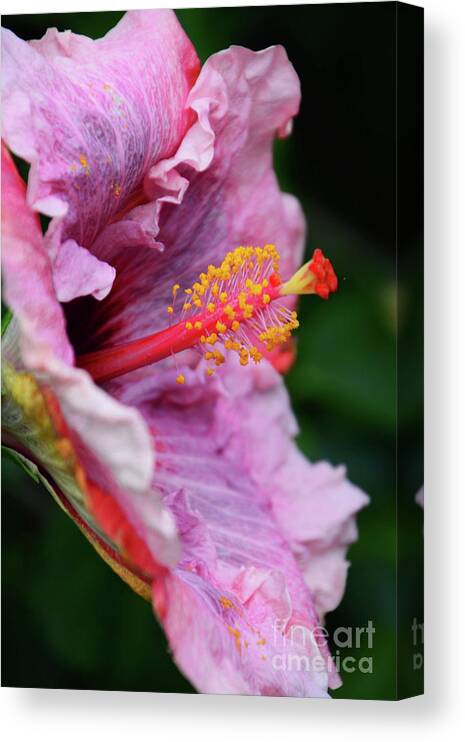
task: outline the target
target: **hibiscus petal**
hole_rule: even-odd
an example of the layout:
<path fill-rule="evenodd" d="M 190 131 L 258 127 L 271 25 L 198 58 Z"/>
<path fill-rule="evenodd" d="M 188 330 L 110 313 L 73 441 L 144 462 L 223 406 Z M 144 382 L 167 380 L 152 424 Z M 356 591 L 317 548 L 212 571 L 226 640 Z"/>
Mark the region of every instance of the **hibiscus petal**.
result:
<path fill-rule="evenodd" d="M 15 316 L 6 331 L 3 344 L 5 357 L 15 369 L 25 368 L 34 374 L 41 387 L 52 389 L 86 473 L 95 485 L 112 494 L 157 561 L 175 564 L 179 553 L 179 544 L 173 518 L 168 510 L 163 507 L 157 494 L 150 486 L 154 463 L 152 442 L 145 424 L 137 410 L 122 405 L 96 386 L 88 374 L 71 366 L 73 352 L 66 337 L 63 314 L 54 294 L 50 265 L 44 247 L 37 216 L 25 202 L 25 186 L 6 150 L 2 148 L 2 259 L 5 283 L 5 297 Z M 14 376 L 17 370 L 12 370 L 11 381 L 18 393 L 15 400 L 7 399 L 2 407 L 2 422 L 9 435 L 25 445 L 38 462 L 59 474 L 61 462 L 50 456 L 48 448 L 39 437 L 31 435 L 23 419 L 28 417 L 21 402 L 27 402 L 27 394 L 38 394 L 37 380 Z M 82 494 L 74 489 L 65 493 L 82 507 Z M 48 422 L 40 419 L 31 422 L 40 424 Z M 35 273 L 31 282 L 31 266 Z"/>
<path fill-rule="evenodd" d="M 298 559 L 315 599 L 316 608 L 321 615 L 336 608 L 344 593 L 348 563 L 345 559 L 346 548 L 358 538 L 353 516 L 358 510 L 368 504 L 368 497 L 358 488 L 347 481 L 344 467 L 333 467 L 325 461 L 312 464 L 298 451 L 294 449 L 279 473 L 272 496 L 274 512 Z"/>
<path fill-rule="evenodd" d="M 300 263 L 304 244 L 305 224 L 301 209 L 295 198 L 281 192 L 273 169 L 272 146 L 276 134 L 289 128 L 288 123 L 298 110 L 300 99 L 299 80 L 282 47 L 272 47 L 260 52 L 233 47 L 211 57 L 205 64 L 188 100 L 189 107 L 197 119 L 185 136 L 175 155 L 154 165 L 146 178 L 146 192 L 153 201 L 129 212 L 123 220 L 107 227 L 93 247 L 94 255 L 116 267 L 117 275 L 111 295 L 99 305 L 89 308 L 89 319 L 94 346 L 118 344 L 161 328 L 166 322 L 166 306 L 171 300 L 171 284 L 188 285 L 211 263 L 217 264 L 229 250 L 241 244 L 263 245 L 271 242 L 276 244 L 282 255 L 282 273 L 289 276 Z M 162 254 L 146 249 L 148 233 L 166 248 Z M 81 350 L 91 350 L 82 336 L 74 338 Z"/>
<path fill-rule="evenodd" d="M 194 50 L 171 10 L 128 12 L 113 30 L 97 41 L 71 33 L 50 29 L 40 41 L 26 43 L 7 30 L 3 31 L 3 136 L 12 150 L 32 165 L 27 198 L 34 209 L 54 218 L 48 232 L 47 245 L 53 264 L 58 259 L 58 269 L 55 278 L 59 297 L 79 296 L 85 288 L 78 282 L 73 293 L 70 277 L 62 269 L 63 257 L 59 260 L 60 244 L 67 240 L 75 240 L 82 250 L 75 250 L 70 268 L 78 270 L 80 262 L 86 272 L 90 259 L 86 252 L 103 227 L 128 207 L 141 190 L 144 175 L 153 163 L 173 153 L 192 119 L 185 106 L 186 98 L 198 72 L 199 63 Z M 89 284 L 89 292 L 100 298 L 108 292 L 110 270 L 99 270 Z"/>
<path fill-rule="evenodd" d="M 182 559 L 173 575 L 167 577 L 164 589 L 154 590 L 154 605 L 161 617 L 178 664 L 195 685 L 204 692 L 252 693 L 305 696 L 326 695 L 328 683 L 334 688 L 339 683 L 325 644 L 312 642 L 311 633 L 320 625 L 322 585 L 314 576 L 315 596 L 306 583 L 301 558 L 309 533 L 323 553 L 334 555 L 333 542 L 340 530 L 341 522 L 353 524 L 353 515 L 367 500 L 362 493 L 344 500 L 352 486 L 347 482 L 341 487 L 341 470 L 327 480 L 320 499 L 321 465 L 299 462 L 296 470 L 292 469 L 298 455 L 293 438 L 297 430 L 283 382 L 268 363 L 252 368 L 241 369 L 233 357 L 225 364 L 221 378 L 210 384 L 199 383 L 202 371 L 188 375 L 185 386 L 176 390 L 167 373 L 145 378 L 145 384 L 120 387 L 121 400 L 135 402 L 152 430 L 158 457 L 153 483 L 174 515 L 183 545 Z M 345 576 L 345 552 L 354 533 L 339 542 L 338 566 L 344 565 L 339 588 Z M 285 501 L 296 504 L 286 523 L 278 504 Z M 307 636 L 307 641 L 290 641 L 296 632 Z M 307 498 L 300 513 L 296 507 L 306 490 Z M 332 595 L 334 575 L 328 574 Z"/>
<path fill-rule="evenodd" d="M 22 356 L 26 365 L 40 365 L 42 353 L 50 353 L 66 363 L 73 362 L 73 352 L 66 334 L 64 315 L 56 299 L 51 278 L 49 261 L 43 249 L 43 239 L 38 216 L 25 206 L 26 186 L 16 169 L 10 154 L 2 143 L 2 262 L 7 279 L 5 287 L 5 300 L 12 307 L 19 309 L 18 317 L 22 335 L 27 337 L 27 341 L 22 346 Z M 8 354 L 8 341 L 5 345 L 6 358 L 11 357 L 12 348 Z M 34 266 L 34 280 L 31 280 L 31 266 Z"/>
<path fill-rule="evenodd" d="M 54 265 L 54 280 L 57 298 L 60 302 L 66 302 L 80 296 L 92 295 L 99 300 L 105 298 L 111 289 L 116 273 L 115 269 L 106 263 L 99 260 L 87 250 L 79 245 L 73 240 L 67 240 L 62 244 Z"/>

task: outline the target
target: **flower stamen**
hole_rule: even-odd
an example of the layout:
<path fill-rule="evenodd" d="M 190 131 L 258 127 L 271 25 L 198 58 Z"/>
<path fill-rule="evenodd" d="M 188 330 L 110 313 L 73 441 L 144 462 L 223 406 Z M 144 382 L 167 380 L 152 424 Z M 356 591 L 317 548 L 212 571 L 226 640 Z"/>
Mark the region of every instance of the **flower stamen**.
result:
<path fill-rule="evenodd" d="M 239 247 L 228 253 L 218 267 L 211 265 L 190 288 L 184 289 L 185 296 L 178 322 L 155 334 L 123 345 L 80 356 L 76 361 L 79 366 L 88 370 L 96 381 L 104 381 L 157 361 L 190 348 L 198 351 L 209 365 L 206 374 L 210 377 L 216 368 L 226 362 L 222 350 L 237 353 L 241 365 L 246 366 L 249 362 L 260 363 L 265 351 L 270 351 L 289 340 L 291 334 L 299 325 L 296 312 L 279 303 L 279 299 L 288 295 L 309 294 L 313 293 L 325 299 L 337 288 L 337 278 L 330 262 L 319 249 L 314 252 L 312 259 L 298 270 L 287 282 L 283 283 L 279 273 L 280 256 L 273 244 L 262 247 Z M 181 285 L 175 284 L 172 288 L 172 300 L 166 311 L 173 317 L 176 295 Z M 176 379 L 178 384 L 184 384 L 184 376 L 180 373 Z"/>

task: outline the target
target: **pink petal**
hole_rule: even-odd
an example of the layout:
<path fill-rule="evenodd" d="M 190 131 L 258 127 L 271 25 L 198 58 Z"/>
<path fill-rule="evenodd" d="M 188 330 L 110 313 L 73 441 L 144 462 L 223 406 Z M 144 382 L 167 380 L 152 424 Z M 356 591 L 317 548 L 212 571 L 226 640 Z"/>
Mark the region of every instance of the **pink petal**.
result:
<path fill-rule="evenodd" d="M 187 286 L 211 263 L 218 263 L 229 250 L 241 244 L 263 245 L 274 241 L 282 255 L 282 272 L 286 277 L 293 272 L 301 260 L 304 242 L 305 224 L 300 206 L 292 196 L 281 193 L 273 168 L 272 147 L 274 138 L 297 112 L 300 99 L 300 88 L 297 76 L 282 47 L 275 47 L 259 52 L 234 47 L 211 57 L 205 64 L 187 102 L 196 118 L 174 156 L 153 165 L 146 178 L 145 188 L 152 201 L 129 212 L 123 220 L 108 227 L 93 246 L 94 255 L 116 267 L 117 275 L 111 295 L 90 312 L 88 317 L 97 345 L 116 344 L 155 331 L 166 324 L 166 306 L 171 300 L 171 286 L 175 281 Z M 151 239 L 165 248 L 162 254 L 145 248 Z"/>
<path fill-rule="evenodd" d="M 179 544 L 173 518 L 162 505 L 158 496 L 151 488 L 154 458 L 151 438 L 144 422 L 137 410 L 121 404 L 97 387 L 87 373 L 72 367 L 73 353 L 66 336 L 63 314 L 54 294 L 51 271 L 37 217 L 26 203 L 24 183 L 18 174 L 8 152 L 2 148 L 2 257 L 5 285 L 5 298 L 15 317 L 8 327 L 3 344 L 4 356 L 17 368 L 24 368 L 34 373 L 40 383 L 51 388 L 59 403 L 64 418 L 73 435 L 73 442 L 78 449 L 88 475 L 95 484 L 111 492 L 151 551 L 156 562 L 175 563 L 179 554 Z M 41 461 L 41 442 L 16 425 L 14 413 L 9 419 L 9 408 L 5 403 L 2 423 L 8 432 L 29 448 L 34 447 L 31 453 Z M 25 443 L 21 437 L 22 431 L 26 433 Z"/>
<path fill-rule="evenodd" d="M 295 450 L 289 457 L 285 466 L 281 471 L 272 495 L 274 511 L 299 560 L 315 599 L 317 610 L 321 615 L 336 608 L 343 596 L 348 565 L 345 559 L 347 547 L 357 539 L 357 532 L 353 516 L 360 509 L 368 504 L 368 497 L 358 488 L 347 481 L 344 467 L 333 467 L 326 462 L 310 464 L 304 456 Z"/>
<path fill-rule="evenodd" d="M 195 52 L 171 10 L 129 12 L 104 38 L 94 41 L 86 37 L 50 29 L 40 41 L 25 43 L 9 31 L 3 31 L 4 119 L 4 138 L 13 151 L 32 164 L 27 198 L 34 209 L 54 218 L 48 232 L 47 247 L 53 263 L 59 261 L 55 280 L 59 296 L 73 294 L 73 285 L 68 277 L 64 286 L 63 256 L 59 260 L 60 244 L 72 239 L 83 249 L 75 251 L 71 268 L 78 268 L 81 260 L 85 272 L 91 259 L 84 254 L 104 226 L 129 206 L 134 197 L 140 197 L 144 175 L 151 165 L 175 151 L 191 119 L 184 103 L 200 66 Z M 99 267 L 90 283 L 88 292 L 100 297 L 108 291 L 110 272 Z M 76 296 L 85 288 L 76 282 Z"/>
<path fill-rule="evenodd" d="M 53 278 L 56 289 L 57 299 L 61 302 L 66 302 L 80 296 L 91 295 L 100 300 L 106 297 L 111 289 L 116 273 L 115 269 L 106 263 L 99 260 L 86 249 L 77 244 L 74 240 L 69 239 L 63 242 L 55 260 Z"/>
<path fill-rule="evenodd" d="M 43 239 L 38 217 L 26 204 L 26 186 L 16 169 L 10 154 L 2 143 L 2 263 L 6 278 L 5 287 L 5 302 L 16 310 L 21 334 L 27 340 L 22 343 L 21 351 L 23 360 L 27 365 L 38 366 L 42 365 L 42 357 L 49 355 L 54 356 L 66 363 L 71 363 L 74 355 L 66 334 L 64 315 L 56 299 L 51 278 L 49 262 L 43 248 Z M 34 275 L 31 281 L 31 270 L 33 266 Z"/>
<path fill-rule="evenodd" d="M 152 429 L 158 460 L 152 483 L 174 514 L 183 545 L 182 560 L 162 591 L 154 590 L 155 609 L 160 613 L 177 662 L 198 689 L 205 692 L 253 693 L 303 696 L 326 695 L 328 683 L 334 688 L 338 683 L 326 645 L 314 645 L 309 635 L 321 622 L 321 597 L 326 587 L 333 596 L 336 584 L 341 591 L 344 579 L 331 568 L 325 583 L 322 572 L 315 581 L 315 597 L 305 582 L 306 568 L 311 572 L 311 558 L 306 565 L 302 558 L 310 553 L 305 539 L 311 533 L 312 543 L 334 557 L 334 539 L 340 538 L 337 567 L 344 564 L 346 546 L 355 534 L 340 535 L 341 521 L 353 525 L 352 514 L 367 501 L 364 495 L 351 496 L 347 504 L 341 502 L 353 486 L 344 481 L 345 493 L 341 487 L 341 471 L 326 479 L 325 498 L 318 498 L 321 466 L 296 461 L 297 451 L 293 440 L 296 428 L 283 382 L 268 363 L 243 370 L 232 357 L 225 365 L 222 377 L 211 383 L 201 383 L 202 369 L 187 375 L 185 387 L 176 387 L 169 372 L 154 373 L 114 390 L 122 401 L 135 403 Z M 306 489 L 308 498 L 300 512 L 287 522 L 278 503 L 298 501 Z M 283 630 L 288 642 L 294 628 L 306 633 L 307 641 L 284 645 Z M 303 658 L 304 670 L 292 667 L 291 655 Z"/>

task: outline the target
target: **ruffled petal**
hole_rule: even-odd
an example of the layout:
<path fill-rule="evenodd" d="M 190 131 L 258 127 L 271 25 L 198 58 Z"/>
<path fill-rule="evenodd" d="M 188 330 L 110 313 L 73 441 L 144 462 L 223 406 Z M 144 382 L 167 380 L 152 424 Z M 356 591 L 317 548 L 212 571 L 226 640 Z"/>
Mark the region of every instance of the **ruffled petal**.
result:
<path fill-rule="evenodd" d="M 281 632 L 284 625 L 275 614 L 274 605 L 276 599 L 267 591 L 276 589 L 276 580 L 281 584 L 282 574 L 267 574 L 261 585 L 247 601 L 242 602 L 235 593 L 215 584 L 215 580 L 197 566 L 196 571 L 178 569 L 167 577 L 164 586 L 164 603 L 163 624 L 172 648 L 176 662 L 201 692 L 212 693 L 307 697 L 327 697 L 328 670 L 326 661 L 311 640 L 299 642 L 295 638 L 292 644 Z M 159 593 L 154 589 L 154 607 L 159 612 Z M 278 602 L 285 597 L 278 595 Z"/>
<path fill-rule="evenodd" d="M 66 363 L 72 363 L 74 355 L 66 334 L 65 321 L 62 310 L 56 299 L 50 272 L 50 265 L 43 248 L 43 238 L 38 216 L 26 206 L 26 186 L 16 169 L 10 154 L 2 142 L 2 207 L 1 212 L 2 234 L 2 263 L 6 278 L 5 285 L 5 301 L 17 311 L 21 334 L 28 339 L 21 345 L 22 356 L 25 364 L 35 366 L 41 363 L 42 354 L 50 354 Z M 4 345 L 4 351 L 12 362 L 16 360 L 13 347 L 6 338 Z M 31 281 L 31 267 L 34 267 L 34 277 Z"/>
<path fill-rule="evenodd" d="M 272 47 L 260 52 L 234 47 L 211 57 L 205 64 L 188 100 L 188 106 L 196 119 L 174 156 L 154 164 L 145 178 L 145 189 L 152 202 L 133 209 L 117 224 L 109 225 L 92 248 L 96 256 L 114 266 L 118 273 L 111 294 L 98 306 L 93 303 L 85 307 L 87 321 L 92 328 L 91 343 L 77 333 L 74 339 L 81 351 L 127 341 L 159 329 L 166 324 L 166 306 L 171 300 L 171 285 L 177 282 L 187 287 L 211 263 L 217 264 L 230 249 L 242 244 L 262 245 L 274 242 L 282 255 L 282 274 L 289 276 L 301 261 L 306 223 L 297 200 L 281 192 L 273 169 L 272 144 L 276 135 L 289 130 L 289 122 L 298 110 L 300 99 L 299 80 L 282 47 Z M 147 249 L 148 239 L 155 241 L 165 249 L 161 253 Z M 81 305 L 69 310 L 81 313 Z"/>
<path fill-rule="evenodd" d="M 199 63 L 194 50 L 171 10 L 129 12 L 106 36 L 96 41 L 76 34 L 49 29 L 42 40 L 26 43 L 7 30 L 3 31 L 3 137 L 14 152 L 31 164 L 27 199 L 34 209 L 54 218 L 47 233 L 47 248 L 53 264 L 58 263 L 54 278 L 58 296 L 68 299 L 81 295 L 85 287 L 77 282 L 76 287 L 63 269 L 63 261 L 72 256 L 60 256 L 61 243 L 72 239 L 81 249 L 74 250 L 69 270 L 79 270 L 80 263 L 88 273 L 90 259 L 85 253 L 104 226 L 130 207 L 135 198 L 141 199 L 144 176 L 154 162 L 173 154 L 191 121 L 191 115 L 185 106 L 188 93 L 198 73 Z M 93 280 L 89 281 L 88 292 L 99 298 L 108 293 L 111 271 L 97 268 L 94 261 Z"/>
<path fill-rule="evenodd" d="M 337 607 L 344 593 L 348 564 L 345 558 L 348 546 L 357 539 L 357 532 L 353 516 L 360 509 L 368 504 L 368 497 L 346 479 L 345 466 L 335 467 L 326 462 L 311 463 L 296 448 L 289 454 L 274 483 L 272 494 L 274 512 L 299 562 L 314 596 L 316 608 L 321 616 Z"/>
<path fill-rule="evenodd" d="M 49 470 L 74 503 L 82 508 L 82 494 L 74 484 L 69 490 L 69 476 L 61 482 L 61 447 L 55 450 L 54 423 L 43 397 L 46 390 L 51 389 L 68 432 L 66 436 L 92 484 L 112 496 L 157 562 L 175 563 L 179 554 L 179 544 L 172 515 L 161 503 L 159 496 L 151 487 L 154 458 L 151 438 L 144 422 L 137 410 L 123 405 L 95 386 L 88 374 L 72 366 L 73 354 L 66 336 L 62 310 L 54 295 L 51 272 L 36 214 L 26 205 L 24 184 L 19 176 L 8 153 L 2 149 L 2 257 L 5 285 L 5 297 L 16 318 L 8 326 L 2 345 L 5 360 L 3 386 L 6 393 L 2 410 L 2 424 L 10 439 L 31 454 L 36 461 Z"/>
<path fill-rule="evenodd" d="M 66 302 L 80 296 L 91 295 L 100 300 L 106 297 L 111 289 L 116 273 L 115 269 L 106 263 L 99 260 L 86 249 L 77 244 L 74 240 L 66 240 L 61 246 L 54 264 L 54 282 L 56 289 L 57 299 L 61 302 Z"/>
<path fill-rule="evenodd" d="M 304 569 L 312 570 L 309 545 L 334 558 L 334 541 L 340 550 L 337 567 L 344 564 L 344 576 L 337 575 L 339 592 L 344 584 L 346 547 L 355 533 L 340 535 L 343 522 L 353 525 L 353 514 L 367 499 L 344 480 L 341 487 L 341 470 L 327 480 L 320 494 L 321 469 L 330 465 L 301 463 L 294 441 L 296 426 L 282 380 L 267 362 L 255 367 L 240 368 L 236 359 L 230 358 L 216 380 L 204 384 L 202 365 L 187 375 L 184 387 L 176 386 L 168 370 L 119 388 L 120 400 L 137 405 L 153 434 L 157 455 L 153 484 L 175 516 L 183 546 L 182 559 L 162 589 L 154 591 L 154 606 L 160 614 L 178 665 L 201 691 L 311 696 L 327 694 L 327 686 L 336 687 L 339 682 L 326 644 L 312 642 L 312 634 L 322 621 L 324 589 L 334 596 L 336 578 L 333 569 L 328 573 L 328 585 L 315 568 L 309 588 Z M 292 516 L 280 507 L 285 500 L 296 506 Z M 299 514 L 296 510 L 306 491 L 307 497 Z"/>

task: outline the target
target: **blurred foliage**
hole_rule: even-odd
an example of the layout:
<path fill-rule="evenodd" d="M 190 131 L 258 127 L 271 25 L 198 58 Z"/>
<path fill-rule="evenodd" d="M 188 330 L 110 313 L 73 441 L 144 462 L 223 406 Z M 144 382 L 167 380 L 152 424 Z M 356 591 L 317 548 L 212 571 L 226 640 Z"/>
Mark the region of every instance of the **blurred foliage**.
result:
<path fill-rule="evenodd" d="M 396 638 L 396 568 L 399 560 L 396 523 L 396 453 L 400 450 L 405 471 L 399 496 L 405 504 L 403 527 L 410 534 L 402 555 L 402 597 L 407 615 L 422 617 L 421 571 L 422 513 L 412 498 L 422 482 L 422 353 L 421 275 L 415 259 L 415 233 L 408 234 L 402 292 L 399 297 L 404 347 L 411 351 L 405 361 L 406 394 L 399 409 L 396 400 L 396 271 L 394 245 L 393 4 L 368 4 L 179 10 L 178 16 L 202 58 L 233 43 L 257 49 L 276 43 L 283 43 L 302 81 L 302 107 L 291 138 L 276 144 L 275 162 L 282 187 L 300 197 L 308 220 L 308 253 L 319 245 L 331 256 L 341 280 L 339 292 L 328 302 L 306 300 L 301 303 L 297 362 L 287 380 L 300 428 L 299 444 L 308 457 L 346 463 L 351 479 L 371 495 L 371 505 L 358 516 L 359 540 L 350 552 L 351 567 L 344 601 L 328 620 L 329 631 L 339 626 L 364 626 L 370 618 L 375 625 L 373 674 L 346 673 L 335 697 L 392 698 L 395 694 L 395 651 L 409 663 L 413 648 L 407 642 L 399 647 Z M 150 606 L 135 595 L 104 565 L 71 522 L 56 507 L 46 493 L 6 459 L 3 470 L 3 681 L 4 685 L 168 691 L 188 691 L 190 687 L 170 659 L 163 633 L 153 619 Z M 2 22 L 24 38 L 39 38 L 50 25 L 97 37 L 113 26 L 121 13 L 85 13 L 2 17 Z M 418 688 L 401 660 L 407 692 Z"/>

